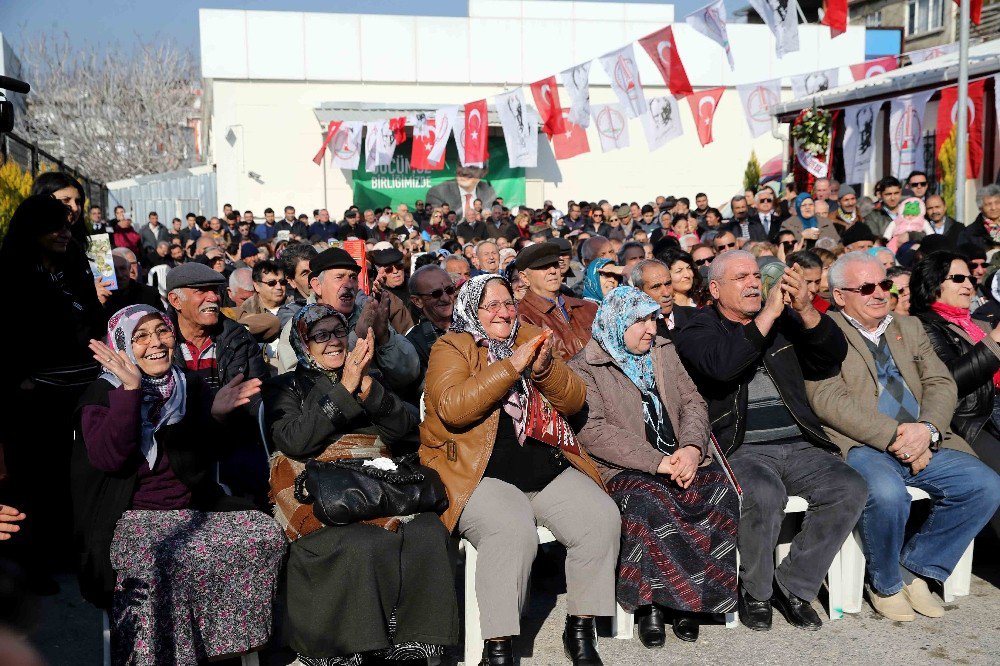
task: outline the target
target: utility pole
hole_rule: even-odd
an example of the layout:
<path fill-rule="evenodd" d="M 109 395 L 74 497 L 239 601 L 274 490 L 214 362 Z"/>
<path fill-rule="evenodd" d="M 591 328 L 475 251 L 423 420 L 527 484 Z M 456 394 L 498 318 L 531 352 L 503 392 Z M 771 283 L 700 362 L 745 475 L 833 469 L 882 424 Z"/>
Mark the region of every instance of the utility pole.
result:
<path fill-rule="evenodd" d="M 968 62 L 970 23 L 970 0 L 961 0 L 959 14 L 960 42 L 958 65 L 959 65 L 957 91 L 957 116 L 956 153 L 957 158 L 955 192 L 955 217 L 961 224 L 966 224 L 966 187 L 968 144 Z"/>

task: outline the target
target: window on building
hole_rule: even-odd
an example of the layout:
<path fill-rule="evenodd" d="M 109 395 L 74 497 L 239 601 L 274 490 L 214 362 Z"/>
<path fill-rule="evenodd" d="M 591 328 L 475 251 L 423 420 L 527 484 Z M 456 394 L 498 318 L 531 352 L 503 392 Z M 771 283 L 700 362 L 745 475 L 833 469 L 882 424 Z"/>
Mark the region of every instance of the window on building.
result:
<path fill-rule="evenodd" d="M 865 18 L 865 25 L 868 27 L 882 27 L 882 12 L 883 11 L 879 10 L 869 14 Z"/>
<path fill-rule="evenodd" d="M 907 0 L 907 12 L 906 35 L 912 35 L 922 33 L 942 28 L 944 22 L 945 0 Z"/>

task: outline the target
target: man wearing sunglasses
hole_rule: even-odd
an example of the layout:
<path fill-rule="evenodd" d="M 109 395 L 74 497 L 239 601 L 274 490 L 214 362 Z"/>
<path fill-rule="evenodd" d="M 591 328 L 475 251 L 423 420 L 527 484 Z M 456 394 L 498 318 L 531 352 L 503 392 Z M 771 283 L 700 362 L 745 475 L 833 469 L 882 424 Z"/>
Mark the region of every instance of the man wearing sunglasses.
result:
<path fill-rule="evenodd" d="M 261 344 L 265 360 L 271 369 L 271 376 L 277 374 L 276 358 L 277 354 L 277 346 L 276 342 L 281 330 L 281 326 L 277 313 L 286 300 L 288 281 L 281 265 L 271 260 L 265 260 L 257 263 L 252 270 L 252 278 L 255 294 L 246 300 L 234 313 L 237 321 L 247 327 L 251 334 Z"/>
<path fill-rule="evenodd" d="M 436 265 L 425 265 L 413 272 L 408 283 L 410 304 L 421 314 L 419 322 L 406 333 L 406 337 L 414 347 L 420 360 L 421 382 L 426 371 L 431 348 L 436 340 L 448 330 L 451 322 L 457 290 L 448 272 Z"/>
<path fill-rule="evenodd" d="M 775 210 L 776 195 L 770 187 L 763 187 L 755 194 L 756 211 L 750 215 L 751 225 L 755 226 L 759 223 L 769 241 L 774 243 L 785 217 L 781 215 L 780 210 Z"/>
<path fill-rule="evenodd" d="M 937 354 L 919 319 L 912 317 L 894 317 L 889 312 L 889 291 L 892 285 L 879 261 L 866 253 L 853 252 L 840 257 L 827 274 L 832 294 L 841 311 L 831 316 L 848 340 L 849 350 L 838 372 L 820 380 L 806 381 L 807 394 L 827 433 L 846 457 L 847 463 L 864 477 L 870 490 L 858 527 L 867 568 L 869 601 L 877 612 L 894 621 L 914 621 L 914 611 L 928 617 L 942 617 L 945 608 L 929 593 L 928 580 L 941 584 L 950 576 L 969 544 L 1000 506 L 1000 477 L 976 458 L 968 444 L 949 429 L 957 402 L 957 388 L 949 370 Z M 906 487 L 922 488 L 932 496 L 930 516 L 910 539 L 905 536 L 911 500 Z"/>
<path fill-rule="evenodd" d="M 926 173 L 921 171 L 914 171 L 907 177 L 906 185 L 913 194 L 913 196 L 924 200 L 928 193 L 929 181 Z"/>

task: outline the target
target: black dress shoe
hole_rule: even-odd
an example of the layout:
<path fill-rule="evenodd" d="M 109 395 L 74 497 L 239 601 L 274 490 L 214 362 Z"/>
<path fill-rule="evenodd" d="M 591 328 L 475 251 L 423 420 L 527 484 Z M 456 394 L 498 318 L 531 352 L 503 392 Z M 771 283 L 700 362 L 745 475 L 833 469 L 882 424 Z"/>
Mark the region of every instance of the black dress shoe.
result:
<path fill-rule="evenodd" d="M 573 666 L 603 666 L 603 662 L 597 650 L 597 641 L 596 622 L 594 617 L 584 617 L 568 615 L 563 635 L 563 644 L 567 656 L 572 662 Z"/>
<path fill-rule="evenodd" d="M 775 585 L 772 598 L 774 604 L 785 618 L 791 625 L 805 630 L 816 631 L 822 626 L 822 621 L 810 603 L 792 594 L 784 594 L 779 586 Z"/>
<path fill-rule="evenodd" d="M 665 642 L 665 623 L 663 611 L 654 604 L 641 611 L 636 613 L 638 617 L 638 637 L 645 648 L 655 648 L 662 647 Z"/>
<path fill-rule="evenodd" d="M 485 641 L 482 659 L 479 666 L 514 666 L 515 662 L 514 659 L 512 639 L 509 638 L 501 640 L 489 640 Z"/>
<path fill-rule="evenodd" d="M 742 624 L 755 631 L 769 631 L 772 626 L 772 607 L 771 600 L 759 601 L 749 595 L 741 584 L 739 588 L 738 603 L 738 614 Z"/>
<path fill-rule="evenodd" d="M 692 615 L 679 612 L 676 612 L 672 619 L 672 624 L 673 632 L 678 639 L 687 642 L 696 642 L 699 634 L 699 624 L 696 618 Z"/>

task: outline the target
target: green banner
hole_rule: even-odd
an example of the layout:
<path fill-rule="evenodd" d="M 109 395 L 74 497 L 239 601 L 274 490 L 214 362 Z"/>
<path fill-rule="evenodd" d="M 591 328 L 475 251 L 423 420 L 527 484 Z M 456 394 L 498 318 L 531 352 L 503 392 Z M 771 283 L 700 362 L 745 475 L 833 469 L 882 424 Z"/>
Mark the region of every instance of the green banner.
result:
<path fill-rule="evenodd" d="M 412 208 L 417 199 L 431 202 L 449 201 L 454 210 L 461 195 L 456 186 L 456 167 L 459 163 L 455 142 L 449 142 L 444 169 L 436 171 L 416 170 L 410 168 L 411 138 L 398 147 L 391 163 L 370 173 L 364 169 L 364 155 L 360 167 L 353 172 L 353 202 L 362 209 L 390 206 L 394 208 L 403 202 Z M 488 144 L 489 158 L 487 176 L 476 187 L 476 196 L 483 199 L 486 207 L 491 203 L 486 200 L 490 191 L 502 199 L 508 208 L 525 204 L 525 185 L 524 168 L 510 168 L 505 144 L 502 137 L 491 137 Z M 432 189 L 430 201 L 427 193 Z"/>

